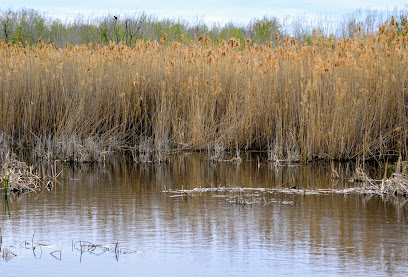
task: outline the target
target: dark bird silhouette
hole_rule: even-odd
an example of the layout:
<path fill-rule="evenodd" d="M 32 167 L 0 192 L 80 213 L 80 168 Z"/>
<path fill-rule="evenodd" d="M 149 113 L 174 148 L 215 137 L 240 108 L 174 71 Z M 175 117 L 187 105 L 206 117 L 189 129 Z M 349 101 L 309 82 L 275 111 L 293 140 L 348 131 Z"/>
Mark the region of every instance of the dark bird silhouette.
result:
<path fill-rule="evenodd" d="M 119 18 L 116 16 L 114 16 L 114 19 L 117 20 Z"/>

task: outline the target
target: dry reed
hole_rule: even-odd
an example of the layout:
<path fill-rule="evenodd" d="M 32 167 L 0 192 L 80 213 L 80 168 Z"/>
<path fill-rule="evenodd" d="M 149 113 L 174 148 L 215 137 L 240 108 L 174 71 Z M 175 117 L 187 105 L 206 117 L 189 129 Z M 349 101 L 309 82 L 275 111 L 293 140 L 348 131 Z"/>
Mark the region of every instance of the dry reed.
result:
<path fill-rule="evenodd" d="M 173 150 L 191 150 L 206 149 L 207 145 L 221 145 L 227 149 L 256 149 L 269 150 L 270 160 L 354 159 L 358 157 L 369 158 L 397 157 L 400 153 L 407 159 L 407 116 L 408 70 L 407 25 L 401 31 L 385 23 L 376 34 L 363 36 L 358 33 L 352 38 L 340 39 L 314 36 L 309 43 L 301 45 L 289 36 L 276 46 L 249 44 L 242 45 L 235 39 L 217 44 L 208 38 L 184 43 L 161 41 L 137 41 L 133 47 L 112 43 L 107 46 L 91 45 L 68 45 L 64 50 L 40 40 L 36 46 L 0 42 L 0 130 L 22 145 L 27 143 L 41 158 L 81 161 L 102 161 L 118 150 L 132 150 L 135 161 L 150 159 L 161 161 Z M 147 141 L 155 151 L 153 156 L 141 145 Z"/>
<path fill-rule="evenodd" d="M 24 162 L 18 160 L 16 156 L 12 153 L 9 152 L 4 155 L 3 162 L 0 167 L 0 182 L 3 186 L 4 183 L 4 192 L 6 195 L 10 193 L 18 193 L 33 192 L 40 191 L 43 187 L 50 190 L 54 187 L 54 183 L 58 182 L 57 181 L 57 177 L 62 173 L 57 174 L 56 171 L 54 177 L 48 176 L 41 176 L 34 170 L 34 166 L 29 166 Z"/>

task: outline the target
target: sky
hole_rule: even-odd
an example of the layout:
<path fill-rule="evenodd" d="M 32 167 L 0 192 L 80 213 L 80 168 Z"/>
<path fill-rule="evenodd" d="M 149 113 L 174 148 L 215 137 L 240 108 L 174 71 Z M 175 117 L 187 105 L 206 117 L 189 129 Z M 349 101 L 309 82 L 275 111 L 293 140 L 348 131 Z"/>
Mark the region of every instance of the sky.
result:
<path fill-rule="evenodd" d="M 219 23 L 224 24 L 230 22 L 242 24 L 247 24 L 251 19 L 265 16 L 273 16 L 283 19 L 284 17 L 315 16 L 329 15 L 329 16 L 346 14 L 361 9 L 374 9 L 382 11 L 390 11 L 403 8 L 408 9 L 407 0 L 320 0 L 310 1 L 290 0 L 271 1 L 263 0 L 236 1 L 216 0 L 201 1 L 193 0 L 115 0 L 72 0 L 68 1 L 54 0 L 1 0 L 0 10 L 17 10 L 23 8 L 35 9 L 51 17 L 56 17 L 62 20 L 72 20 L 80 14 L 86 18 L 110 15 L 133 14 L 141 12 L 161 18 L 182 19 L 191 22 L 201 20 L 207 23 Z"/>

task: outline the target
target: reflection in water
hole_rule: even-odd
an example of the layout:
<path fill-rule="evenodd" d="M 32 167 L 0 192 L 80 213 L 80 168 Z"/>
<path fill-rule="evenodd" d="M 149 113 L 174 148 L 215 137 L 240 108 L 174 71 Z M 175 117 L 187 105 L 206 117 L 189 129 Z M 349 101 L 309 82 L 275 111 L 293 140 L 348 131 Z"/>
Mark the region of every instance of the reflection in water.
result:
<path fill-rule="evenodd" d="M 8 214 L 10 217 L 10 210 L 8 200 L 8 195 L 6 194 L 4 194 L 3 203 L 4 201 L 4 211 L 6 216 Z"/>
<path fill-rule="evenodd" d="M 135 165 L 122 161 L 109 165 L 83 165 L 79 168 L 67 168 L 64 181 L 52 191 L 10 197 L 11 218 L 1 215 L 0 220 L 4 245 L 18 245 L 23 241 L 30 241 L 34 231 L 37 243 L 53 245 L 48 252 L 61 251 L 61 262 L 48 255 L 43 255 L 40 263 L 24 252 L 16 253 L 18 257 L 8 262 L 0 261 L 0 272 L 20 276 L 28 271 L 32 275 L 70 276 L 75 273 L 88 274 L 160 275 L 173 276 L 182 274 L 208 276 L 213 275 L 267 276 L 286 273 L 308 275 L 360 275 L 368 273 L 383 275 L 402 275 L 407 272 L 408 248 L 408 236 L 405 212 L 401 206 L 375 198 L 368 199 L 361 195 L 273 195 L 275 202 L 269 205 L 238 206 L 227 203 L 224 199 L 215 197 L 210 193 L 204 193 L 194 198 L 171 198 L 161 191 L 171 189 L 219 186 L 232 187 L 287 187 L 296 186 L 300 188 L 342 188 L 351 185 L 346 182 L 352 170 L 351 166 L 339 165 L 340 180 L 333 182 L 330 164 L 312 164 L 303 166 L 277 167 L 264 163 L 259 166 L 255 155 L 252 160 L 238 165 L 223 163 L 212 165 L 196 154 L 174 157 L 170 164 L 157 164 Z M 90 241 L 98 245 L 120 245 L 132 250 L 143 251 L 144 255 L 127 255 L 116 261 L 114 251 L 99 256 L 89 255 L 80 257 L 72 250 L 74 242 Z"/>

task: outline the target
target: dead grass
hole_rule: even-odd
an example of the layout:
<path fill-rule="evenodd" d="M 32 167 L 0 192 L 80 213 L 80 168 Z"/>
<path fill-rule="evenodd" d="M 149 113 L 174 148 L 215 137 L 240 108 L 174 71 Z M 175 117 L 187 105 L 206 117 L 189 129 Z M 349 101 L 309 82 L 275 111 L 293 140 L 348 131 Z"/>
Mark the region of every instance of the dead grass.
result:
<path fill-rule="evenodd" d="M 400 32 L 391 24 L 384 24 L 376 34 L 340 39 L 314 36 L 309 44 L 301 45 L 290 36 L 274 47 L 252 44 L 240 45 L 235 39 L 218 44 L 210 40 L 181 43 L 139 41 L 131 48 L 121 44 L 68 46 L 65 50 L 41 41 L 35 46 L 0 42 L 0 130 L 20 143 L 29 145 L 40 158 L 80 161 L 104 161 L 117 150 L 133 151 L 135 161 L 164 161 L 173 150 L 191 150 L 206 149 L 207 145 L 221 145 L 226 149 L 254 149 L 269 150 L 270 161 L 288 160 L 341 159 L 398 157 L 400 153 L 407 159 L 407 117 L 408 69 L 407 26 Z M 153 154 L 142 149 L 147 138 Z M 210 155 L 220 159 L 216 151 Z"/>
<path fill-rule="evenodd" d="M 0 167 L 0 182 L 5 193 L 17 193 L 34 192 L 39 191 L 43 188 L 50 190 L 54 187 L 55 183 L 58 182 L 57 179 L 60 174 L 56 174 L 56 169 L 53 177 L 49 176 L 41 176 L 36 171 L 33 166 L 28 166 L 25 162 L 19 161 L 17 157 L 13 153 L 7 152 L 3 158 L 3 162 Z"/>
<path fill-rule="evenodd" d="M 255 204 L 259 203 L 264 204 L 270 204 L 274 202 L 269 200 L 271 195 L 279 194 L 298 195 L 316 195 L 339 194 L 359 194 L 371 196 L 401 197 L 407 200 L 408 192 L 408 175 L 394 173 L 390 178 L 379 180 L 370 179 L 366 175 L 366 179 L 358 183 L 353 187 L 345 188 L 341 189 L 337 188 L 327 189 L 308 189 L 286 188 L 255 188 L 227 187 L 196 188 L 189 190 L 184 189 L 180 190 L 170 190 L 172 189 L 162 191 L 172 197 L 195 198 L 197 194 L 212 193 L 212 197 L 224 197 L 227 202 L 240 205 Z"/>

